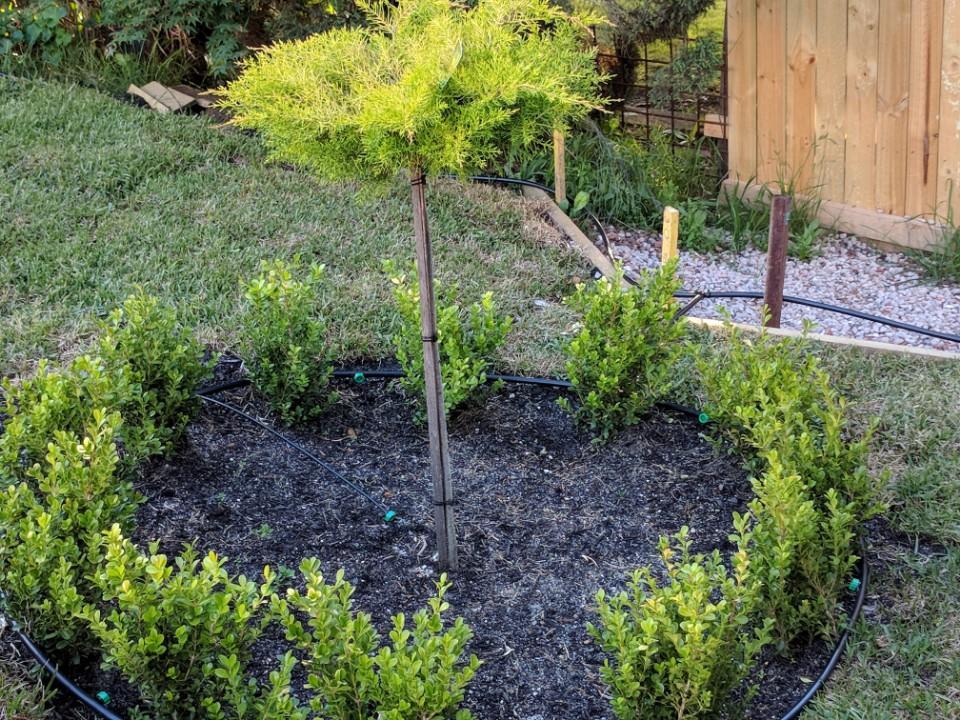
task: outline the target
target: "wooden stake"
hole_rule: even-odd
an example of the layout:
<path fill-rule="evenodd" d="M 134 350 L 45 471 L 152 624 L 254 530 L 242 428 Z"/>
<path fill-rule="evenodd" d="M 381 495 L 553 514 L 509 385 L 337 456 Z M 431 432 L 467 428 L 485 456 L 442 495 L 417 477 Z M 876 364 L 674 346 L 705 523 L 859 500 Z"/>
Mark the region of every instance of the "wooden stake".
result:
<path fill-rule="evenodd" d="M 440 362 L 437 339 L 432 253 L 427 220 L 424 189 L 426 180 L 421 168 L 415 166 L 411 172 L 411 185 L 420 297 L 421 329 L 423 343 L 427 414 L 434 496 L 434 516 L 439 556 L 440 570 L 456 571 L 458 567 L 454 511 L 454 503 Z"/>
<path fill-rule="evenodd" d="M 664 265 L 670 260 L 678 256 L 679 213 L 678 209 L 668 206 L 664 210 L 663 216 L 661 261 Z"/>
<path fill-rule="evenodd" d="M 553 136 L 554 148 L 554 167 L 555 189 L 555 201 L 560 207 L 565 207 L 566 197 L 565 158 L 565 141 L 563 132 L 560 130 L 554 130 Z"/>
<path fill-rule="evenodd" d="M 778 195 L 772 198 L 770 213 L 768 248 L 766 263 L 766 276 L 764 290 L 764 302 L 769 314 L 764 325 L 768 327 L 779 328 L 781 320 L 787 253 L 789 238 L 789 222 L 791 203 L 790 196 Z"/>

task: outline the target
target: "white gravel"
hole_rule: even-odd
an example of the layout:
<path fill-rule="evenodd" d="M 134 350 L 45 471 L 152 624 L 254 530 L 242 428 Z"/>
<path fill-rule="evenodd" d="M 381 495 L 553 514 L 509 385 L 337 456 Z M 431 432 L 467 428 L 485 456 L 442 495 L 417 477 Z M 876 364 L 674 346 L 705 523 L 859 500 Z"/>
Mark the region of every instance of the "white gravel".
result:
<path fill-rule="evenodd" d="M 932 285 L 925 282 L 907 257 L 896 253 L 883 253 L 851 236 L 842 233 L 824 240 L 818 257 L 806 262 L 788 258 L 784 293 L 846 307 L 936 330 L 960 335 L 960 286 L 951 284 Z M 685 290 L 738 290 L 763 291 L 766 253 L 750 248 L 737 253 L 702 254 L 681 249 L 679 270 Z M 781 325 L 786 328 L 801 329 L 804 318 L 816 323 L 815 332 L 960 352 L 960 344 L 928 337 L 847 316 L 785 303 Z M 607 228 L 615 256 L 623 261 L 629 273 L 660 265 L 660 235 Z M 759 320 L 760 300 L 710 299 L 701 301 L 690 315 L 721 319 L 720 308 L 725 308 L 735 321 L 756 324 Z"/>

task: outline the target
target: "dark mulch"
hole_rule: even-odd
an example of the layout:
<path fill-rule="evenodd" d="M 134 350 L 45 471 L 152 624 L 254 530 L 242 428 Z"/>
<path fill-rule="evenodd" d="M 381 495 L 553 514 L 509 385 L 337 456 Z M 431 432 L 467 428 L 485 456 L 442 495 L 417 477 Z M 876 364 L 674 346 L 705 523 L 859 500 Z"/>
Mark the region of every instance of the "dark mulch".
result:
<path fill-rule="evenodd" d="M 737 459 L 719 451 L 703 437 L 703 426 L 685 415 L 660 410 L 598 450 L 557 405 L 558 390 L 509 384 L 490 395 L 483 403 L 456 416 L 450 428 L 456 491 L 461 570 L 453 579 L 451 618 L 461 614 L 476 633 L 470 649 L 485 662 L 468 690 L 467 705 L 479 719 L 512 718 L 534 720 L 612 717 L 597 670 L 603 658 L 585 632 L 596 589 L 619 590 L 628 571 L 640 565 L 658 565 L 657 538 L 688 525 L 696 551 L 730 550 L 731 512 L 744 509 L 752 491 Z M 229 557 L 233 571 L 256 577 L 264 566 L 296 569 L 302 557 L 317 556 L 331 578 L 339 567 L 356 588 L 356 606 L 368 612 L 385 635 L 392 613 L 413 613 L 431 596 L 437 576 L 426 432 L 413 422 L 413 407 L 384 380 L 359 385 L 339 381 L 340 402 L 315 423 L 289 433 L 375 497 L 382 498 L 398 512 L 398 520 L 384 524 L 380 511 L 258 428 L 224 410 L 206 404 L 176 455 L 145 467 L 139 488 L 148 498 L 139 513 L 137 541 L 158 540 L 162 551 L 175 554 L 186 541 Z M 793 659 L 763 658 L 764 681 L 748 718 L 777 718 L 799 698 L 824 663 L 831 649 L 816 643 Z M 219 396 L 260 417 L 266 408 L 246 389 Z M 258 653 L 265 659 L 278 656 L 282 643 L 268 640 Z M 91 674 L 86 680 L 101 688 L 110 678 Z"/>

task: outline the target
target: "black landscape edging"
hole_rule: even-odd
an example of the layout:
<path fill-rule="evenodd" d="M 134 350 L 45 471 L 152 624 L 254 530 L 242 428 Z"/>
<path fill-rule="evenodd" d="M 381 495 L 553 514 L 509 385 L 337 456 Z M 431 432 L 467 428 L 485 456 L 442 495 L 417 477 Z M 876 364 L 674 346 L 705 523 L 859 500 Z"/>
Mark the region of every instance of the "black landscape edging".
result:
<path fill-rule="evenodd" d="M 865 600 L 869 577 L 865 543 L 861 537 L 860 546 L 861 551 L 859 587 L 855 604 L 844 629 L 825 667 L 809 689 L 780 720 L 795 720 L 831 676 L 843 655 L 851 632 L 859 618 Z M 53 680 L 79 703 L 105 720 L 124 720 L 104 705 L 81 689 L 61 672 L 56 666 L 29 638 L 15 622 L 8 618 L 11 629 L 37 663 L 52 676 Z M 210 396 L 217 393 L 251 384 L 248 379 L 243 378 L 208 387 L 196 392 L 199 397 L 236 413 L 266 430 L 319 465 L 360 494 L 379 506 L 387 507 L 345 478 L 323 461 L 262 421 Z M 384 367 L 371 369 L 352 369 L 342 368 L 334 370 L 333 377 L 350 378 L 361 384 L 367 379 L 386 379 L 403 377 L 403 372 L 399 368 Z M 566 389 L 571 387 L 570 381 L 559 379 L 509 375 L 489 374 L 488 380 Z M 664 407 L 697 417 L 703 422 L 704 416 L 695 409 L 671 403 L 658 403 Z M 4 619 L 2 603 L 4 597 L 0 588 L 0 628 Z M 392 519 L 391 515 L 384 518 L 387 522 Z"/>

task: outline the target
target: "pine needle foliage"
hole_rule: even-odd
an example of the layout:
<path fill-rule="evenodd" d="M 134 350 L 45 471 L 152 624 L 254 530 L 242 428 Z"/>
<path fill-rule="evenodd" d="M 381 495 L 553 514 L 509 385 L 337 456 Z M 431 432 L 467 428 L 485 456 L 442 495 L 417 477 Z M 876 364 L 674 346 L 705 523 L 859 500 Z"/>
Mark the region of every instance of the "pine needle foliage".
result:
<path fill-rule="evenodd" d="M 526 147 L 598 107 L 599 76 L 595 72 L 594 51 L 586 48 L 577 22 L 546 0 L 479 0 L 469 8 L 449 0 L 403 0 L 365 3 L 366 27 L 332 30 L 301 41 L 278 43 L 247 62 L 240 77 L 227 86 L 222 105 L 234 114 L 234 124 L 261 132 L 275 159 L 301 164 L 328 179 L 387 178 L 405 168 L 429 174 L 450 173 L 465 174 L 483 167 L 506 147 Z"/>

